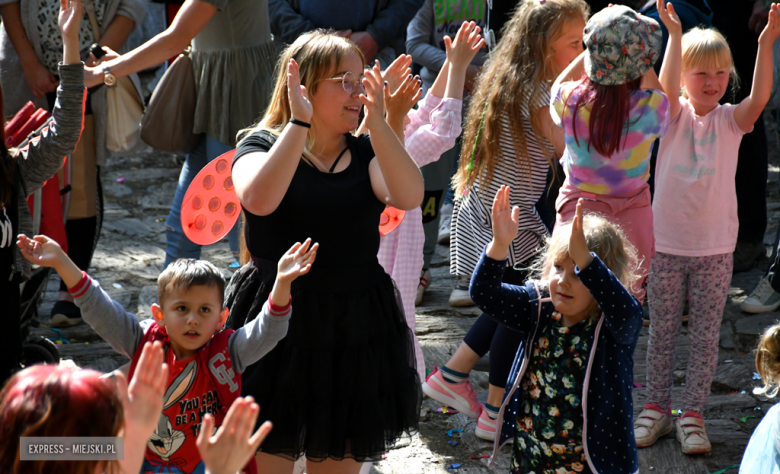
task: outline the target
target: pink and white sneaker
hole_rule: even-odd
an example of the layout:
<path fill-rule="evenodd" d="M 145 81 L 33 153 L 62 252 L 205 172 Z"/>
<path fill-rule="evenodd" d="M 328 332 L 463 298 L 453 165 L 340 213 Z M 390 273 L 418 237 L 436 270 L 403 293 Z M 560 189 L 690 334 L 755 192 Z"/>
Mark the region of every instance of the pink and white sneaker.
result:
<path fill-rule="evenodd" d="M 487 411 L 483 409 L 477 423 L 475 430 L 475 434 L 478 438 L 489 441 L 495 441 L 497 430 L 497 420 L 492 420 L 488 415 Z"/>
<path fill-rule="evenodd" d="M 476 393 L 470 383 L 468 378 L 459 383 L 455 384 L 450 383 L 445 380 L 440 369 L 435 368 L 422 385 L 423 392 L 431 398 L 438 401 L 447 406 L 455 409 L 469 417 L 475 419 L 479 418 L 483 408 L 483 404 L 477 400 Z"/>

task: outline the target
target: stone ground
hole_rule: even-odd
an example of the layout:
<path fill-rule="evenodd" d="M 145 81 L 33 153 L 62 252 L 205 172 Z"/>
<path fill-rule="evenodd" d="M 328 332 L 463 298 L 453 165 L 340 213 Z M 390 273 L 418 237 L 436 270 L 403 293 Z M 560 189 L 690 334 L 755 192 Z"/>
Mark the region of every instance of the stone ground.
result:
<path fill-rule="evenodd" d="M 106 201 L 105 221 L 91 272 L 114 299 L 144 319 L 150 317 L 149 309 L 156 296 L 156 280 L 164 260 L 165 232 L 164 222 L 175 190 L 179 169 L 172 154 L 148 151 L 112 158 L 102 172 Z M 754 288 L 768 265 L 768 259 L 749 272 L 734 275 L 721 330 L 719 362 L 705 416 L 714 451 L 706 456 L 683 456 L 673 435 L 666 437 L 650 448 L 640 450 L 640 472 L 677 473 L 710 473 L 739 463 L 751 433 L 772 403 L 753 397 L 754 349 L 757 336 L 763 328 L 780 318 L 778 313 L 752 316 L 741 313 L 737 307 Z M 475 422 L 460 414 L 444 414 L 436 411 L 441 407 L 431 399 L 424 399 L 420 431 L 409 444 L 390 451 L 385 460 L 374 465 L 372 472 L 384 474 L 448 472 L 454 462 L 461 465 L 454 470 L 465 474 L 490 473 L 486 459 L 471 457 L 490 453 L 491 445 L 476 438 L 473 433 Z M 451 308 L 446 302 L 455 280 L 448 272 L 448 247 L 439 246 L 433 265 L 433 282 L 417 312 L 417 334 L 424 349 L 427 367 L 442 366 L 454 351 L 480 312 L 474 308 Z M 61 330 L 68 343 L 59 346 L 63 357 L 73 359 L 78 365 L 109 372 L 128 360 L 115 352 L 87 325 Z M 780 216 L 780 186 L 778 176 L 780 158 L 774 136 L 774 120 L 767 114 L 770 152 L 769 223 L 765 243 L 770 255 Z M 674 406 L 680 402 L 685 383 L 685 370 L 689 346 L 685 325 L 678 343 L 679 353 L 675 375 Z M 229 277 L 232 257 L 225 241 L 204 249 L 203 257 L 213 262 Z M 644 328 L 635 356 L 635 381 L 644 386 L 646 382 L 645 358 L 648 333 Z M 50 278 L 40 307 L 41 321 L 45 323 L 57 293 L 58 277 Z M 471 379 L 483 400 L 487 390 L 487 373 L 475 372 Z M 639 413 L 646 400 L 646 388 L 634 390 L 635 412 Z M 497 460 L 495 470 L 507 472 L 509 451 L 504 450 Z M 32 332 L 56 339 L 61 336 L 50 329 L 37 328 Z M 448 429 L 465 428 L 463 433 L 448 437 Z M 447 441 L 458 441 L 457 447 Z"/>

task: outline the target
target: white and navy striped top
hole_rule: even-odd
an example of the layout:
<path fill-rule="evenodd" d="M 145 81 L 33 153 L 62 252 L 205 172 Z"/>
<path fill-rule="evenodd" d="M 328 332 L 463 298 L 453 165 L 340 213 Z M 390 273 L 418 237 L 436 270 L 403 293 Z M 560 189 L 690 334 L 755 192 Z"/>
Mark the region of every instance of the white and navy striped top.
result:
<path fill-rule="evenodd" d="M 502 184 L 511 186 L 510 205 L 520 207 L 518 236 L 513 240 L 509 253 L 509 266 L 523 263 L 535 256 L 540 247 L 542 237 L 547 235 L 547 230 L 535 207 L 545 190 L 547 173 L 550 167 L 546 157 L 554 155 L 554 147 L 544 136 L 541 144 L 537 142 L 531 124 L 528 105 L 525 101 L 521 107 L 521 118 L 523 122 L 531 168 L 519 166 L 511 133 L 510 118 L 504 114 L 501 118 L 501 133 L 499 137 L 500 155 L 497 159 L 492 181 L 486 185 L 486 172 L 473 184 L 465 197 L 455 201 L 452 221 L 451 264 L 450 273 L 471 276 L 485 247 L 492 239 L 491 209 L 494 197 Z M 545 83 L 537 103 L 537 108 L 548 108 L 550 103 L 550 87 Z M 470 150 L 471 146 L 464 144 L 464 150 Z M 465 153 L 461 159 L 467 159 Z"/>

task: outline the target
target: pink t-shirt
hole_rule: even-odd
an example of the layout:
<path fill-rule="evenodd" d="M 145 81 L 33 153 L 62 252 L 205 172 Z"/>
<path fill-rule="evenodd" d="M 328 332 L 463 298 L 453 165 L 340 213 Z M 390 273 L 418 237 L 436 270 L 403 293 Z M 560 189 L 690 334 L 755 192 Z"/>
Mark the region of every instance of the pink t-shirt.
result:
<path fill-rule="evenodd" d="M 687 99 L 680 98 L 681 110 L 677 117 L 672 121 L 666 134 L 661 140 L 655 174 L 655 190 L 653 202 L 655 245 L 658 252 L 682 256 L 706 256 L 731 253 L 735 250 L 739 225 L 737 214 L 737 203 L 735 187 L 735 177 L 740 143 L 744 133 L 733 119 L 736 105 L 728 104 L 718 106 L 705 116 L 698 116 Z"/>

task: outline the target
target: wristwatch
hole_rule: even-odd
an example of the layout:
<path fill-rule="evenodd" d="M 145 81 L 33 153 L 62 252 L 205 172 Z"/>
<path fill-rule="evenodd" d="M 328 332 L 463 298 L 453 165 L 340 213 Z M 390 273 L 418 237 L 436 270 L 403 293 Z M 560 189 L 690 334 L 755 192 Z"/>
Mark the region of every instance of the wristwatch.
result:
<path fill-rule="evenodd" d="M 116 78 L 111 72 L 107 66 L 104 66 L 103 71 L 104 76 L 103 80 L 104 84 L 110 87 L 115 85 L 116 81 Z"/>

